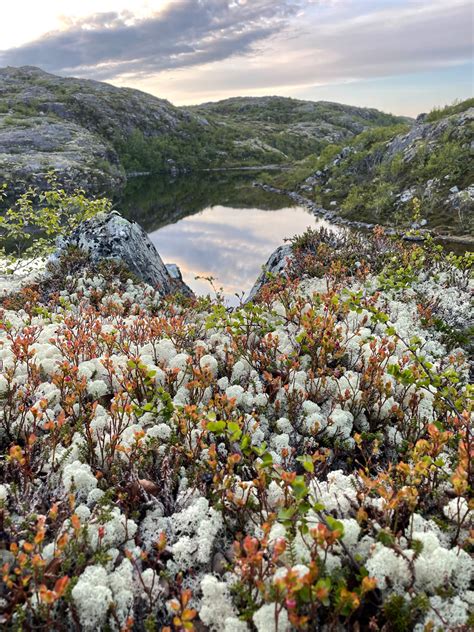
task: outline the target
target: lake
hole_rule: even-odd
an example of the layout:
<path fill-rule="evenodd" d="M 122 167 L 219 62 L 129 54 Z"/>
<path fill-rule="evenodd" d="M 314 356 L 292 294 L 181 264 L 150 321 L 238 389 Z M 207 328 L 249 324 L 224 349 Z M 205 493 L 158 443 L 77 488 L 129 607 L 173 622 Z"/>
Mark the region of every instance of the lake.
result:
<path fill-rule="evenodd" d="M 307 227 L 331 227 L 329 223 L 315 216 L 303 207 L 293 205 L 287 197 L 265 192 L 252 186 L 252 181 L 258 177 L 256 172 L 239 174 L 208 173 L 188 175 L 172 179 L 162 175 L 132 178 L 118 206 L 125 216 L 140 223 L 147 232 L 165 263 L 177 263 L 185 281 L 197 294 L 212 293 L 209 282 L 195 277 L 214 277 L 216 287 L 221 287 L 228 302 L 235 305 L 238 301 L 236 294 L 249 291 L 269 256 L 285 239 L 304 232 Z"/>

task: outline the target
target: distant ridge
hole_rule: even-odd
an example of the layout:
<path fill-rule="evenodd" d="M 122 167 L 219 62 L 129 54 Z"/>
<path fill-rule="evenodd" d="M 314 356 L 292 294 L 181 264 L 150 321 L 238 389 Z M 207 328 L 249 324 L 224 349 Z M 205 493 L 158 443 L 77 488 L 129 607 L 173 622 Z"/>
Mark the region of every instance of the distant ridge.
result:
<path fill-rule="evenodd" d="M 313 153 L 319 153 L 326 144 L 347 140 L 365 129 L 407 120 L 375 110 L 325 102 L 302 101 L 283 97 L 235 98 L 188 108 L 178 108 L 167 101 L 131 88 L 120 88 L 94 80 L 59 77 L 32 66 L 0 68 L 0 171 L 4 180 L 17 191 L 30 184 L 44 186 L 46 172 L 54 168 L 66 186 L 79 185 L 93 192 L 108 193 L 116 191 L 125 184 L 127 172 L 162 171 L 180 172 L 207 167 L 225 167 L 287 164 Z"/>

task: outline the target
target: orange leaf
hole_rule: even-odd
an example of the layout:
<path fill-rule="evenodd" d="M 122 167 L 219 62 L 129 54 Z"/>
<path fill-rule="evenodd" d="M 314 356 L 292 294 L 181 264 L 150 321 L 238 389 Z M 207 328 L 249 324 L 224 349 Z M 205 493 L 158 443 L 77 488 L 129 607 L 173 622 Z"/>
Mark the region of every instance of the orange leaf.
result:
<path fill-rule="evenodd" d="M 64 576 L 56 581 L 54 588 L 54 592 L 58 595 L 58 597 L 62 596 L 68 585 L 70 580 L 68 576 Z"/>
<path fill-rule="evenodd" d="M 364 593 L 369 592 L 375 589 L 377 582 L 376 578 L 372 578 L 367 576 L 363 578 L 361 586 L 362 588 L 362 592 Z"/>
<path fill-rule="evenodd" d="M 52 604 L 57 598 L 54 592 L 47 589 L 45 585 L 41 585 L 40 587 L 40 591 L 39 592 L 41 601 L 48 604 Z"/>
<path fill-rule="evenodd" d="M 61 428 L 65 421 L 66 417 L 64 410 L 61 410 L 61 411 L 58 416 L 57 421 L 58 428 Z"/>
<path fill-rule="evenodd" d="M 198 612 L 194 609 L 187 609 L 185 610 L 184 610 L 181 617 L 183 621 L 190 621 L 196 617 Z"/>
<path fill-rule="evenodd" d="M 57 544 L 58 549 L 63 549 L 66 545 L 68 543 L 69 537 L 67 533 L 65 533 L 58 539 Z"/>
<path fill-rule="evenodd" d="M 190 589 L 187 589 L 183 591 L 181 597 L 181 601 L 183 606 L 186 606 L 190 599 L 191 599 L 192 593 Z"/>
<path fill-rule="evenodd" d="M 77 514 L 73 514 L 71 517 L 71 523 L 74 529 L 76 530 L 80 529 L 80 527 L 81 525 L 79 516 Z"/>

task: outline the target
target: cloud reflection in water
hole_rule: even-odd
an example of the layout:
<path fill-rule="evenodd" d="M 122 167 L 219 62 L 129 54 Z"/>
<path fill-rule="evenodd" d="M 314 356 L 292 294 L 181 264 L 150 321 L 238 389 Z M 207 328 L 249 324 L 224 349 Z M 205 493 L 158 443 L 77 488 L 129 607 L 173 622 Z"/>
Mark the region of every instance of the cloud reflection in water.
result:
<path fill-rule="evenodd" d="M 194 276 L 213 276 L 217 281 L 216 285 L 223 288 L 227 300 L 234 305 L 237 301 L 234 293 L 249 292 L 263 265 L 271 254 L 286 238 L 304 232 L 307 227 L 330 226 L 326 221 L 316 218 L 303 207 L 289 207 L 271 211 L 254 208 L 234 208 L 217 205 L 152 232 L 150 237 L 165 263 L 176 263 L 180 268 L 186 282 L 197 294 L 208 294 L 211 286 L 205 281 L 196 280 Z"/>

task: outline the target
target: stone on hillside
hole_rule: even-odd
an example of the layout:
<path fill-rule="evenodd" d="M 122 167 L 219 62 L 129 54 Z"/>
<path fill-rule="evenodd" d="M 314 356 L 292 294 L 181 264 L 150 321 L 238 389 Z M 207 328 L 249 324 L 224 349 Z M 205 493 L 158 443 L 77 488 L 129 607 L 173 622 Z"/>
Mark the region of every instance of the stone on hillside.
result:
<path fill-rule="evenodd" d="M 166 267 L 168 272 L 172 278 L 178 280 L 182 280 L 182 276 L 181 272 L 179 268 L 176 264 L 172 263 L 168 263 L 170 264 L 165 264 Z"/>
<path fill-rule="evenodd" d="M 56 260 L 69 246 L 77 247 L 89 253 L 92 261 L 96 262 L 106 259 L 113 259 L 123 262 L 133 274 L 145 282 L 156 288 L 163 296 L 180 291 L 188 296 L 193 294 L 183 281 L 177 265 L 170 272 L 144 230 L 135 222 L 127 220 L 115 211 L 109 213 L 102 212 L 80 224 L 76 230 L 67 238 L 58 240 L 58 248 L 53 256 Z"/>
<path fill-rule="evenodd" d="M 272 254 L 267 261 L 252 288 L 246 301 L 252 301 L 257 295 L 268 280 L 269 274 L 274 275 L 284 275 L 289 261 L 293 258 L 293 253 L 290 245 L 286 244 L 278 247 Z"/>

